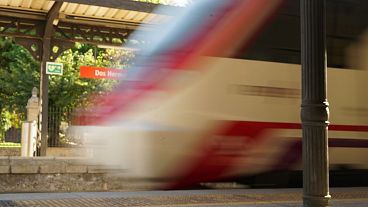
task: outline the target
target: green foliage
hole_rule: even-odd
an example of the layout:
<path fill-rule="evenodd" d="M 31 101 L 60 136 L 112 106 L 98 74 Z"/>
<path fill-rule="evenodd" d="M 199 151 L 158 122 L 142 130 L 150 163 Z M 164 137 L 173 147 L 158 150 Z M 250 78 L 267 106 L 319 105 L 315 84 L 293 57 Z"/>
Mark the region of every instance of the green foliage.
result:
<path fill-rule="evenodd" d="M 64 107 L 73 108 L 88 104 L 88 99 L 89 95 L 103 93 L 112 89 L 116 85 L 117 81 L 108 79 L 89 79 L 79 78 L 79 70 L 80 66 L 91 66 L 117 68 L 125 68 L 130 62 L 133 56 L 134 56 L 132 52 L 122 50 L 104 49 L 97 48 L 93 46 L 84 44 L 76 43 L 75 48 L 65 51 L 56 61 L 64 64 L 64 72 L 63 76 L 50 76 L 49 87 L 49 103 L 50 107 Z M 127 57 L 124 59 L 121 57 Z"/>
<path fill-rule="evenodd" d="M 74 48 L 66 51 L 55 61 L 64 64 L 64 74 L 60 76 L 53 75 L 49 77 L 49 107 L 66 108 L 73 108 L 81 106 L 88 105 L 88 97 L 92 94 L 100 94 L 110 90 L 116 85 L 117 81 L 105 79 L 87 79 L 79 78 L 79 67 L 83 65 L 103 67 L 122 68 L 126 68 L 131 62 L 134 55 L 131 51 L 98 48 L 94 46 L 84 44 L 76 43 Z M 40 72 L 40 63 L 34 60 L 28 51 L 24 48 L 16 44 L 9 38 L 0 37 L 0 133 L 0 142 L 5 131 L 11 127 L 20 127 L 21 121 L 25 119 L 26 105 L 28 100 L 31 96 L 31 91 L 33 87 L 39 88 Z"/>
<path fill-rule="evenodd" d="M 3 142 L 3 138 L 4 139 L 2 135 L 4 135 L 5 131 L 12 127 L 12 120 L 11 113 L 8 111 L 4 109 L 3 108 L 0 114 L 0 143 Z"/>
<path fill-rule="evenodd" d="M 1 143 L 0 144 L 0 148 L 7 148 L 11 147 L 20 148 L 21 146 L 21 144 L 19 143 L 5 142 Z"/>
<path fill-rule="evenodd" d="M 0 141 L 2 141 L 4 132 L 12 126 L 16 127 L 20 127 L 20 121 L 25 119 L 25 107 L 30 96 L 32 88 L 39 85 L 39 63 L 36 62 L 26 49 L 16 44 L 9 38 L 0 37 L 0 114 Z"/>
<path fill-rule="evenodd" d="M 26 49 L 16 44 L 12 40 L 5 38 L 0 38 L 0 85 L 1 83 L 0 92 L 0 109 L 4 110 L 20 112 L 24 112 L 25 110 L 24 106 L 25 106 L 30 95 L 32 88 L 39 85 L 39 63 L 36 62 Z"/>

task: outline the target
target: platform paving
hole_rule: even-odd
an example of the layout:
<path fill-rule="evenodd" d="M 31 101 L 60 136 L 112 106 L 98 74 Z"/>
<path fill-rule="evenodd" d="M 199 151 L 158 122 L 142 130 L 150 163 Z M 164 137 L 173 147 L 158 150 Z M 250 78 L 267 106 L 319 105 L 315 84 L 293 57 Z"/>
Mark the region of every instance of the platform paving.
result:
<path fill-rule="evenodd" d="M 227 190 L 198 190 L 176 191 L 152 191 L 130 192 L 90 192 L 68 193 L 32 193 L 10 194 L 0 194 L 0 206 L 3 207 L 104 207 L 133 206 L 148 206 L 153 207 L 166 206 L 191 206 L 195 207 L 210 206 L 244 206 L 248 207 L 252 206 L 257 207 L 265 206 L 276 207 L 289 207 L 302 205 L 302 189 L 229 189 Z M 330 190 L 332 195 L 331 206 L 352 207 L 358 207 L 368 206 L 368 188 L 335 188 Z"/>

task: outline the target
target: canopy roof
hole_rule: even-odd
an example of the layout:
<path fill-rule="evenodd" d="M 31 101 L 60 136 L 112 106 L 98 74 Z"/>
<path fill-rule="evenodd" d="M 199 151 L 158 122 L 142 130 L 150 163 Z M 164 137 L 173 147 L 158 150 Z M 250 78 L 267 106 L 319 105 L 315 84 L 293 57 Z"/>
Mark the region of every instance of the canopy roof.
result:
<path fill-rule="evenodd" d="M 56 58 L 60 53 L 69 48 L 73 47 L 74 42 L 79 42 L 100 45 L 106 45 L 121 46 L 126 40 L 130 33 L 138 28 L 150 30 L 150 25 L 158 24 L 170 19 L 170 12 L 175 12 L 182 8 L 165 5 L 159 5 L 170 9 L 156 10 L 158 4 L 129 0 L 56 0 L 52 1 L 48 0 L 0 0 L 0 36 L 10 36 L 14 38 L 17 43 L 22 45 L 28 49 L 35 58 L 40 60 L 42 55 L 43 40 L 46 38 L 51 38 L 51 48 L 55 46 L 61 48 L 55 53 L 51 53 L 50 59 Z"/>
<path fill-rule="evenodd" d="M 59 11 L 58 20 L 63 22 L 99 25 L 131 29 L 135 29 L 138 25 L 143 23 L 154 24 L 159 23 L 170 17 L 164 14 L 158 14 L 154 11 L 157 6 L 156 4 L 126 0 L 93 1 L 89 0 L 65 0 Z M 55 3 L 55 1 L 43 0 L 0 0 L 0 12 L 1 16 L 15 17 L 22 18 L 40 20 L 45 20 L 52 7 Z M 176 8 L 171 6 L 164 6 L 167 7 Z"/>

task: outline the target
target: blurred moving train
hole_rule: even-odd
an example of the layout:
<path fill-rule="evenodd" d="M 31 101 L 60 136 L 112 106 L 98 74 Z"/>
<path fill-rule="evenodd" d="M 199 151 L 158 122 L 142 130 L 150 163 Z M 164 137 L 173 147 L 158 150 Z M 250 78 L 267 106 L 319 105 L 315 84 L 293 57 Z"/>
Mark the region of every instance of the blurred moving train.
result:
<path fill-rule="evenodd" d="M 301 140 L 300 107 L 301 94 L 300 90 L 301 70 L 298 64 L 274 62 L 266 57 L 267 53 L 261 53 L 261 60 L 239 59 L 243 51 L 250 51 L 267 22 L 278 21 L 273 18 L 282 8 L 283 0 L 232 0 L 220 1 L 206 0 L 196 2 L 168 24 L 160 27 L 156 33 L 150 33 L 148 37 L 149 46 L 141 49 L 135 65 L 128 69 L 128 75 L 112 93 L 97 101 L 92 113 L 81 115 L 83 122 L 82 132 L 90 146 L 94 147 L 94 162 L 120 166 L 126 170 L 124 176 L 154 180 L 165 180 L 167 185 L 162 187 L 185 187 L 203 182 L 216 181 L 230 178 L 251 177 L 280 172 L 301 172 Z M 330 106 L 329 147 L 330 170 L 348 169 L 358 171 L 366 175 L 368 171 L 368 97 L 364 93 L 367 88 L 368 72 L 363 70 L 328 68 L 328 99 Z"/>

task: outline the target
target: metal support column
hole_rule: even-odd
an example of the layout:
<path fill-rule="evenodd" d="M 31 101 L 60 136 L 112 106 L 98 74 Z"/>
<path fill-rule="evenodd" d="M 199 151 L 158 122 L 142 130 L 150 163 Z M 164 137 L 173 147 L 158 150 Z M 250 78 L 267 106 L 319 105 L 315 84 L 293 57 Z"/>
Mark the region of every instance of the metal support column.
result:
<path fill-rule="evenodd" d="M 47 21 L 45 27 L 43 41 L 41 69 L 40 74 L 41 74 L 40 87 L 41 88 L 40 93 L 40 106 L 41 104 L 40 111 L 40 121 L 41 143 L 40 156 L 46 156 L 46 152 L 48 144 L 48 86 L 48 76 L 46 73 L 46 62 L 50 60 L 51 43 L 51 39 L 53 31 L 53 24 L 54 20 L 58 17 L 59 11 L 63 3 L 64 2 L 55 2 L 49 12 L 47 16 Z"/>
<path fill-rule="evenodd" d="M 302 72 L 302 97 L 301 116 L 303 136 L 303 206 L 308 207 L 324 207 L 328 205 L 330 199 L 329 190 L 328 137 L 328 121 L 329 115 L 326 84 L 326 65 L 327 61 L 326 57 L 325 6 L 325 0 L 301 0 L 301 50 Z"/>

